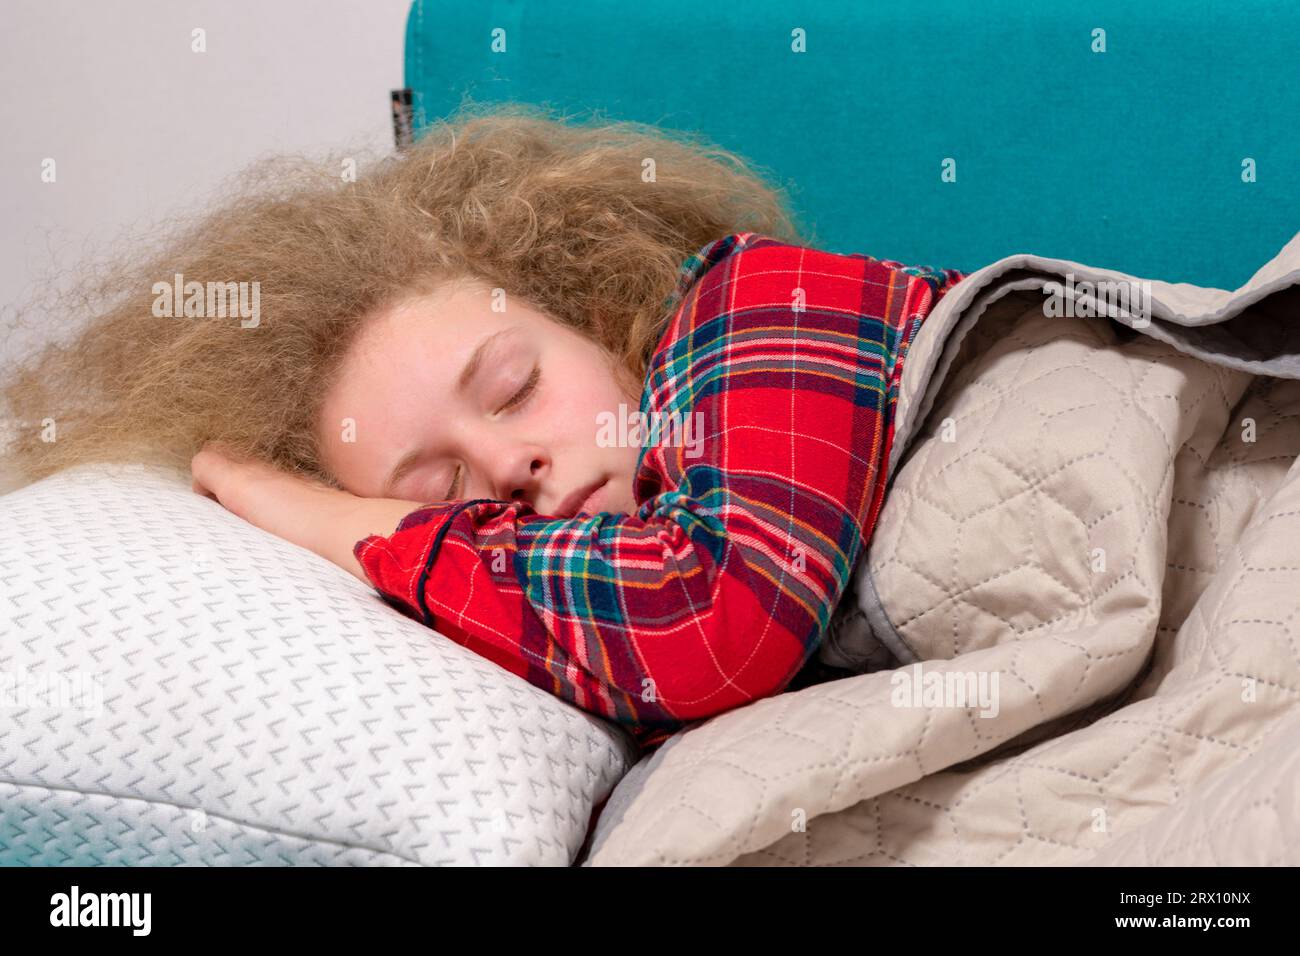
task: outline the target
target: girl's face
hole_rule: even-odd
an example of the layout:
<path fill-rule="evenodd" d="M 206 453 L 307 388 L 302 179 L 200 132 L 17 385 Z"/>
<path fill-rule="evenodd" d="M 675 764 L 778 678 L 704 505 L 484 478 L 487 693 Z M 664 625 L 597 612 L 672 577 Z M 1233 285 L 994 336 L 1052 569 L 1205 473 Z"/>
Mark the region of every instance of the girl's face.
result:
<path fill-rule="evenodd" d="M 344 489 L 356 495 L 427 502 L 481 498 L 525 501 L 539 514 L 568 518 L 580 512 L 636 512 L 632 483 L 640 448 L 625 442 L 597 441 L 604 415 L 616 424 L 638 409 L 639 398 L 621 390 L 605 353 L 598 345 L 517 298 L 504 299 L 504 311 L 494 311 L 492 289 L 477 280 L 463 280 L 371 315 L 341 364 L 339 379 L 325 397 L 319 424 L 324 462 Z"/>

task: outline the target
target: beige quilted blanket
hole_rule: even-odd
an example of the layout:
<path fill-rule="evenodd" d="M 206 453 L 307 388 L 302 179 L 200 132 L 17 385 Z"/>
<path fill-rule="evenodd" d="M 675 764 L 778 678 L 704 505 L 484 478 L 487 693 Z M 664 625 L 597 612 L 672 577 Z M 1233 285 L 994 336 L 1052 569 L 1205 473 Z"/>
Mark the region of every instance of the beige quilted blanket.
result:
<path fill-rule="evenodd" d="M 906 366 L 891 465 L 891 489 L 857 576 L 858 599 L 906 664 L 757 701 L 678 735 L 628 773 L 602 814 L 584 864 L 890 865 L 967 864 L 1300 864 L 1300 380 L 1300 235 L 1237 292 L 1151 282 L 1062 260 L 1016 255 L 978 271 L 953 290 L 921 327 Z M 1148 297 L 1120 303 L 1098 280 L 1129 283 Z"/>

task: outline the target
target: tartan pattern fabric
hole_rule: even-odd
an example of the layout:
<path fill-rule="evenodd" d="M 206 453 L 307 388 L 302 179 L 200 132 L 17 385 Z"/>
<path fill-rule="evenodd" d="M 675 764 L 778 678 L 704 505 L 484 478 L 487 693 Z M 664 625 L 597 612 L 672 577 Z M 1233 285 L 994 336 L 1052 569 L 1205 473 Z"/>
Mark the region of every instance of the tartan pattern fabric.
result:
<path fill-rule="evenodd" d="M 645 422 L 703 425 L 689 443 L 671 428 L 644 428 L 634 485 L 636 514 L 605 513 L 562 519 L 538 514 L 524 501 L 475 500 L 431 503 L 406 516 L 391 536 L 369 535 L 353 548 L 370 581 L 389 604 L 573 705 L 621 724 L 643 748 L 653 747 L 687 725 L 784 690 L 813 655 L 879 515 L 903 358 L 923 319 L 964 273 L 792 245 L 758 233 L 736 233 L 714 240 L 685 261 L 664 312 L 671 317 L 651 359 L 639 410 Z"/>

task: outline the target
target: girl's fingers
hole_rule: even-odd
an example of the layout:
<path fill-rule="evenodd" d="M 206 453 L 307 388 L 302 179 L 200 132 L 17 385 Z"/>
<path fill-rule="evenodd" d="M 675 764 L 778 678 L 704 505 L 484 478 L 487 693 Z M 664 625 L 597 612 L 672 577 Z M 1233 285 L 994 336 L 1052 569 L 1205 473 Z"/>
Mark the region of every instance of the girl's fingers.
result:
<path fill-rule="evenodd" d="M 231 460 L 215 446 L 210 443 L 205 445 L 191 459 L 192 489 L 198 493 L 219 500 L 219 490 L 222 485 L 222 479 L 229 474 Z"/>

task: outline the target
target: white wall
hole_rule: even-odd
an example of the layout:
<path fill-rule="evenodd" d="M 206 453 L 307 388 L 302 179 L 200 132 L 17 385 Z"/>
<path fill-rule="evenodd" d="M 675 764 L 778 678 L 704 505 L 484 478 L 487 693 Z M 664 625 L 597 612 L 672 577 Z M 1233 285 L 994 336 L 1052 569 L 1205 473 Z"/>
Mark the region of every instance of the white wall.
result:
<path fill-rule="evenodd" d="M 402 57 L 407 0 L 0 0 L 0 309 L 11 309 L 54 269 L 66 275 L 84 255 L 93 255 L 125 229 L 135 230 L 196 208 L 208 192 L 251 160 L 268 153 L 393 147 L 388 91 L 403 85 Z M 191 30 L 206 29 L 207 53 L 191 52 Z M 40 181 L 44 158 L 56 159 L 57 182 Z M 0 342 L 0 359 L 23 343 Z"/>

